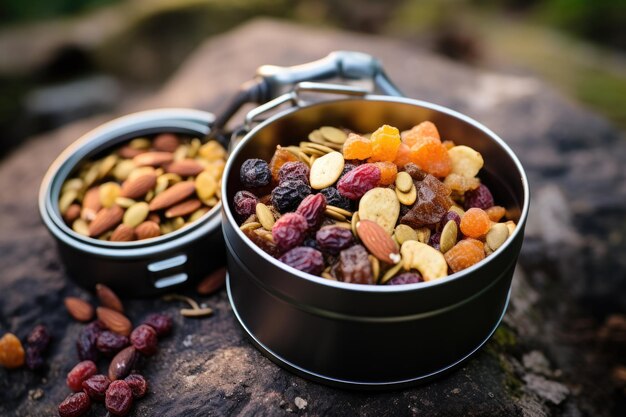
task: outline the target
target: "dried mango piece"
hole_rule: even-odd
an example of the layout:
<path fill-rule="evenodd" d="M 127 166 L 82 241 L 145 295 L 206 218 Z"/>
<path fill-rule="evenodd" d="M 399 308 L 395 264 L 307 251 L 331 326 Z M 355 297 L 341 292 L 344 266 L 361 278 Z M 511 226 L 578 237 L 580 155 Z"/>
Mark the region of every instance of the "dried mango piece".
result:
<path fill-rule="evenodd" d="M 368 139 L 354 133 L 350 133 L 350 134 L 343 145 L 343 155 L 346 160 L 350 160 L 355 159 L 360 160 L 364 160 L 372 156 L 372 142 Z"/>

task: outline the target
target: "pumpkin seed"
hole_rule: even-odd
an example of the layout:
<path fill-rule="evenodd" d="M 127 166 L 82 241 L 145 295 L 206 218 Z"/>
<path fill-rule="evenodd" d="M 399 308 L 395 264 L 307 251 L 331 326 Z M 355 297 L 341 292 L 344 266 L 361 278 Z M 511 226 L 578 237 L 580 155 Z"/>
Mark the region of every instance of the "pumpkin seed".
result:
<path fill-rule="evenodd" d="M 371 265 L 372 269 L 373 278 L 374 282 L 377 282 L 380 274 L 380 263 L 379 261 L 376 257 L 372 255 L 368 255 L 369 261 Z"/>
<path fill-rule="evenodd" d="M 407 225 L 401 224 L 395 227 L 394 236 L 398 244 L 400 245 L 406 241 L 411 240 L 418 240 L 417 232 L 412 228 Z"/>
<path fill-rule="evenodd" d="M 268 206 L 262 203 L 258 203 L 256 206 L 256 214 L 259 221 L 265 230 L 271 231 L 273 226 L 274 226 L 275 220 L 274 216 Z"/>
<path fill-rule="evenodd" d="M 490 249 L 494 251 L 498 249 L 505 242 L 509 236 L 509 229 L 506 224 L 502 223 L 496 223 L 491 227 L 486 236 L 486 241 L 487 245 Z"/>
<path fill-rule="evenodd" d="M 209 211 L 209 208 L 207 207 L 201 207 L 190 215 L 188 219 L 188 222 L 193 222 L 199 219 L 200 218 Z"/>
<path fill-rule="evenodd" d="M 310 184 L 313 189 L 321 190 L 335 183 L 340 176 L 344 168 L 344 164 L 345 162 L 342 154 L 335 151 L 329 153 L 316 159 L 310 169 Z"/>
<path fill-rule="evenodd" d="M 82 190 L 83 190 L 84 184 L 83 180 L 79 178 L 74 178 L 67 180 L 63 185 L 62 190 L 62 194 L 70 190 L 74 190 L 78 192 Z"/>
<path fill-rule="evenodd" d="M 250 223 L 246 223 L 240 226 L 240 230 L 244 231 L 247 230 L 254 230 L 260 228 L 258 227 L 262 227 L 261 223 L 257 222 L 248 222 Z"/>
<path fill-rule="evenodd" d="M 403 266 L 403 262 L 401 261 L 395 265 L 385 272 L 385 273 L 382 277 L 379 282 L 379 284 L 384 284 L 387 282 L 397 274 Z"/>
<path fill-rule="evenodd" d="M 396 177 L 395 184 L 397 189 L 404 193 L 408 193 L 414 185 L 412 178 L 407 172 L 402 171 L 398 173 Z"/>
<path fill-rule="evenodd" d="M 109 174 L 116 164 L 119 158 L 116 154 L 111 154 L 104 158 L 101 162 L 99 166 L 98 173 L 98 178 L 104 178 Z"/>
<path fill-rule="evenodd" d="M 117 180 L 122 181 L 126 180 L 131 172 L 135 169 L 135 165 L 132 160 L 126 159 L 118 162 L 113 169 L 112 172 L 113 175 Z"/>
<path fill-rule="evenodd" d="M 430 239 L 431 233 L 430 229 L 429 229 L 425 227 L 421 227 L 421 228 L 416 229 L 417 239 L 418 242 L 425 243 L 427 244 Z"/>
<path fill-rule="evenodd" d="M 359 213 L 357 212 L 355 212 L 352 217 L 351 224 L 351 228 L 354 236 L 358 236 L 356 228 L 356 226 L 360 220 Z"/>
<path fill-rule="evenodd" d="M 136 201 L 132 199 L 124 197 L 117 197 L 115 200 L 115 204 L 123 208 L 128 208 L 134 204 L 136 203 Z"/>
<path fill-rule="evenodd" d="M 124 214 L 122 223 L 130 227 L 135 227 L 142 223 L 147 217 L 149 213 L 149 207 L 148 203 L 144 202 L 137 202 L 128 208 Z"/>
<path fill-rule="evenodd" d="M 343 131 L 335 127 L 329 126 L 324 126 L 319 129 L 322 136 L 327 140 L 333 143 L 339 144 L 343 144 L 347 138 L 347 134 Z"/>
<path fill-rule="evenodd" d="M 79 218 L 74 221 L 72 225 L 72 229 L 77 233 L 84 236 L 89 236 L 89 227 L 87 221 L 81 218 Z"/>
<path fill-rule="evenodd" d="M 64 215 L 70 205 L 75 201 L 78 195 L 78 191 L 76 190 L 68 190 L 62 194 L 59 200 L 59 211 Z"/>
<path fill-rule="evenodd" d="M 445 253 L 449 250 L 455 245 L 457 241 L 458 229 L 457 223 L 453 220 L 449 220 L 445 225 L 441 232 L 440 243 L 440 252 Z"/>
<path fill-rule="evenodd" d="M 400 203 L 406 206 L 410 206 L 414 203 L 415 203 L 417 197 L 416 188 L 413 184 L 410 189 L 408 193 L 401 192 L 397 187 L 395 191 L 398 199 Z"/>

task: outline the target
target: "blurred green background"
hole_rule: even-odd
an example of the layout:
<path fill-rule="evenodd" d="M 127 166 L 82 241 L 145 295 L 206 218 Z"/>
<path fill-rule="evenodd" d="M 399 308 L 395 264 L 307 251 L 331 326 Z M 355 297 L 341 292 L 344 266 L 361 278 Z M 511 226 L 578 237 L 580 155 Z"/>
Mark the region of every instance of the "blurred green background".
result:
<path fill-rule="evenodd" d="M 248 19 L 259 16 L 272 16 L 304 24 L 391 36 L 474 67 L 511 72 L 531 73 L 542 78 L 576 101 L 599 112 L 621 127 L 626 129 L 626 0 L 257 0 L 6 0 L 0 6 L 0 130 L 0 155 L 30 136 L 82 117 L 113 109 L 120 101 L 145 96 L 154 91 L 204 39 L 232 28 Z"/>

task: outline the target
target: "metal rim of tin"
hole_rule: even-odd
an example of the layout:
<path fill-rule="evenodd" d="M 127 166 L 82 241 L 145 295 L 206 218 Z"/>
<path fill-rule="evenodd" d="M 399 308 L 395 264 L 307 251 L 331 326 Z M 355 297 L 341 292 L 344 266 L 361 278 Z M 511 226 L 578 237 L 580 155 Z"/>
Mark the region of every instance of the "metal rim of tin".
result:
<path fill-rule="evenodd" d="M 422 288 L 426 288 L 445 284 L 453 280 L 461 279 L 477 270 L 500 254 L 504 252 L 504 248 L 508 247 L 522 231 L 528 216 L 530 201 L 530 194 L 527 176 L 518 158 L 508 145 L 496 134 L 484 125 L 468 116 L 456 111 L 440 105 L 420 100 L 402 97 L 394 97 L 368 94 L 358 99 L 368 101 L 378 101 L 407 104 L 419 106 L 446 114 L 472 126 L 482 131 L 508 154 L 521 176 L 520 180 L 523 190 L 523 200 L 521 204 L 521 212 L 514 232 L 495 253 L 466 269 L 439 279 L 418 283 L 399 285 L 363 285 L 330 280 L 298 270 L 272 257 L 248 239 L 240 229 L 233 215 L 229 200 L 222 206 L 228 220 L 235 230 L 241 240 L 245 242 L 255 253 L 266 261 L 298 277 L 320 285 L 350 291 L 376 293 L 393 293 L 409 291 L 417 291 Z M 300 110 L 301 106 L 295 106 L 279 112 L 258 124 L 247 133 L 230 153 L 224 171 L 223 177 L 228 179 L 237 156 L 249 141 L 253 141 L 256 133 L 268 125 L 292 113 Z M 227 187 L 228 181 L 222 180 L 222 198 L 227 198 Z"/>
<path fill-rule="evenodd" d="M 45 224 L 55 238 L 80 250 L 100 255 L 116 257 L 134 257 L 169 249 L 196 238 L 218 227 L 220 223 L 221 200 L 204 215 L 192 223 L 170 233 L 153 238 L 130 242 L 115 242 L 105 241 L 80 235 L 67 226 L 62 218 L 58 209 L 58 200 L 63 182 L 81 162 L 97 153 L 137 136 L 162 132 L 166 130 L 198 135 L 206 135 L 214 118 L 214 114 L 198 110 L 182 108 L 164 108 L 161 109 L 141 111 L 117 118 L 99 126 L 86 133 L 65 149 L 53 162 L 43 178 L 39 193 L 39 212 Z"/>

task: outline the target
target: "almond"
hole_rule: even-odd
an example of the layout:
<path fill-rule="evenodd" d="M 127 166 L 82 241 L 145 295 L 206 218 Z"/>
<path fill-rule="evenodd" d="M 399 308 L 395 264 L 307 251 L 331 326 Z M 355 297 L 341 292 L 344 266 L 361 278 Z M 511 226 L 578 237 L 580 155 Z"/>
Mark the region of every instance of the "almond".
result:
<path fill-rule="evenodd" d="M 109 366 L 108 373 L 109 379 L 113 381 L 118 379 L 122 379 L 129 375 L 135 364 L 138 358 L 137 350 L 132 346 L 128 346 L 115 355 Z"/>
<path fill-rule="evenodd" d="M 84 322 L 90 321 L 93 317 L 94 311 L 93 307 L 88 303 L 80 298 L 74 297 L 67 297 L 64 299 L 64 303 L 68 312 L 73 318 L 79 321 Z"/>
<path fill-rule="evenodd" d="M 81 212 L 81 208 L 80 205 L 74 203 L 69 206 L 63 215 L 64 220 L 69 224 L 73 223 L 77 218 L 79 218 Z"/>
<path fill-rule="evenodd" d="M 173 153 L 177 149 L 179 145 L 179 141 L 178 137 L 174 134 L 170 133 L 165 133 L 157 135 L 152 144 L 157 151 L 171 152 Z"/>
<path fill-rule="evenodd" d="M 386 231 L 376 222 L 369 220 L 360 220 L 356 227 L 359 238 L 371 253 L 373 255 L 380 260 L 394 265 L 400 261 L 399 249 L 396 243 Z"/>
<path fill-rule="evenodd" d="M 121 313 L 124 311 L 122 303 L 118 296 L 108 287 L 106 285 L 98 283 L 96 286 L 96 294 L 102 306 L 106 307 Z"/>
<path fill-rule="evenodd" d="M 93 220 L 89 225 L 89 237 L 96 237 L 112 229 L 122 222 L 124 211 L 120 206 L 115 205 L 109 208 L 103 208 L 98 212 Z"/>
<path fill-rule="evenodd" d="M 160 235 L 161 233 L 159 225 L 155 222 L 149 220 L 142 223 L 135 228 L 135 234 L 139 240 L 156 237 Z"/>
<path fill-rule="evenodd" d="M 174 185 L 157 195 L 150 203 L 149 207 L 151 211 L 154 211 L 170 207 L 173 205 L 178 203 L 185 199 L 194 193 L 195 189 L 195 184 L 191 181 L 184 181 Z"/>
<path fill-rule="evenodd" d="M 165 215 L 166 218 L 171 218 L 188 215 L 194 212 L 201 207 L 202 203 L 198 199 L 190 199 L 173 206 L 166 210 Z"/>
<path fill-rule="evenodd" d="M 130 159 L 135 157 L 136 156 L 146 152 L 145 150 L 134 148 L 127 145 L 122 147 L 118 150 L 118 154 L 120 157 Z"/>
<path fill-rule="evenodd" d="M 122 335 L 127 336 L 131 333 L 132 325 L 128 318 L 122 314 L 110 308 L 104 307 L 98 307 L 96 310 L 97 317 L 108 329 L 114 332 Z"/>
<path fill-rule="evenodd" d="M 214 271 L 203 279 L 196 287 L 197 292 L 201 295 L 209 295 L 217 291 L 224 285 L 226 276 L 226 269 L 227 268 L 223 267 Z"/>
<path fill-rule="evenodd" d="M 154 173 L 146 173 L 123 182 L 120 193 L 120 196 L 128 198 L 135 199 L 143 196 L 151 189 L 156 185 L 157 175 Z"/>
<path fill-rule="evenodd" d="M 193 176 L 198 174 L 203 171 L 204 167 L 193 159 L 184 159 L 173 162 L 166 167 L 166 172 L 175 174 L 179 175 L 183 177 Z"/>
<path fill-rule="evenodd" d="M 155 167 L 163 165 L 169 163 L 173 161 L 173 154 L 170 152 L 145 152 L 134 157 L 133 160 L 136 166 L 151 166 Z"/>
<path fill-rule="evenodd" d="M 111 236 L 109 241 L 122 242 L 126 242 L 135 240 L 135 235 L 134 228 L 129 226 L 122 223 L 122 224 L 118 225 Z"/>
<path fill-rule="evenodd" d="M 98 211 L 102 208 L 100 200 L 99 186 L 95 186 L 86 191 L 82 204 L 81 217 L 83 220 L 92 221 L 95 217 Z"/>

